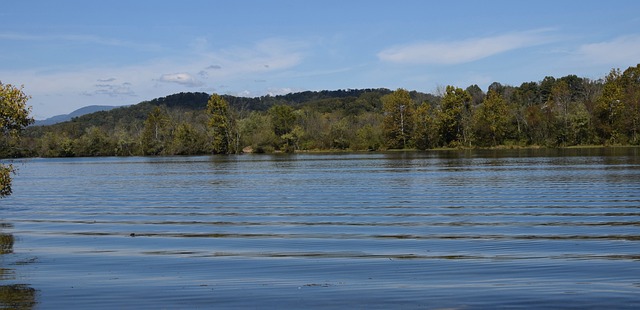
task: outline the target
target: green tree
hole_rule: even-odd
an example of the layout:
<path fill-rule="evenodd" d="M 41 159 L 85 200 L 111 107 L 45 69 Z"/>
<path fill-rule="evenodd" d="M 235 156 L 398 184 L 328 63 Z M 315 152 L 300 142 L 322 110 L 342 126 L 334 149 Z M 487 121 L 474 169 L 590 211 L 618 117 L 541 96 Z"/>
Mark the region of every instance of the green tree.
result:
<path fill-rule="evenodd" d="M 594 131 L 592 127 L 591 118 L 584 103 L 580 102 L 575 104 L 574 104 L 571 112 L 569 116 L 569 125 L 570 123 L 569 137 L 570 143 L 574 145 L 589 144 L 593 142 Z"/>
<path fill-rule="evenodd" d="M 231 112 L 228 102 L 222 97 L 216 94 L 212 94 L 209 99 L 207 105 L 207 112 L 209 116 L 209 127 L 211 128 L 213 141 L 212 146 L 213 153 L 218 154 L 230 154 L 236 152 L 234 140 L 237 136 L 235 135 L 236 131 L 234 130 Z"/>
<path fill-rule="evenodd" d="M 268 115 L 259 112 L 253 111 L 246 117 L 238 121 L 239 129 L 241 133 L 241 146 L 249 147 L 251 151 L 261 153 L 271 151 L 277 139 L 273 131 L 271 123 L 271 119 Z"/>
<path fill-rule="evenodd" d="M 481 145 L 491 145 L 495 146 L 503 143 L 503 140 L 506 134 L 509 123 L 509 111 L 507 103 L 497 91 L 491 90 L 488 93 L 485 99 L 475 112 L 474 117 L 474 132 L 477 143 Z"/>
<path fill-rule="evenodd" d="M 116 127 L 116 129 L 113 135 L 113 140 L 115 144 L 115 156 L 133 156 L 135 153 L 135 145 L 136 145 L 135 141 L 131 136 L 124 128 L 120 127 Z"/>
<path fill-rule="evenodd" d="M 18 88 L 10 84 L 3 84 L 0 81 L 0 133 L 3 144 L 12 139 L 17 139 L 21 131 L 33 122 L 33 118 L 29 116 L 31 108 L 26 106 L 27 101 L 31 98 L 22 91 L 22 87 Z M 11 182 L 11 174 L 16 172 L 12 165 L 0 164 L 0 198 L 10 195 L 12 193 Z"/>
<path fill-rule="evenodd" d="M 275 105 L 268 110 L 268 114 L 270 115 L 273 128 L 273 130 L 276 136 L 281 136 L 290 132 L 293 128 L 296 120 L 296 116 L 292 107 L 287 105 Z"/>
<path fill-rule="evenodd" d="M 555 140 L 553 143 L 557 145 L 564 145 L 566 146 L 569 134 L 570 126 L 569 112 L 571 107 L 572 99 L 572 94 L 566 79 L 558 79 L 551 89 L 551 92 L 546 103 L 546 108 L 549 109 L 549 118 L 550 130 Z"/>
<path fill-rule="evenodd" d="M 294 129 L 296 119 L 296 115 L 293 108 L 287 105 L 273 105 L 268 111 L 271 121 L 273 131 L 276 136 L 280 141 L 278 147 L 282 147 L 287 151 L 292 151 L 290 140 L 291 135 L 287 135 Z"/>
<path fill-rule="evenodd" d="M 408 91 L 404 89 L 398 89 L 392 93 L 381 97 L 383 105 L 383 110 L 384 114 L 383 125 L 387 147 L 394 149 L 403 149 L 411 146 L 411 139 L 413 134 L 414 122 L 414 113 L 415 107 Z"/>
<path fill-rule="evenodd" d="M 105 131 L 95 125 L 85 130 L 86 131 L 80 138 L 76 140 L 74 153 L 78 156 L 108 156 L 115 155 L 116 147 L 115 145 Z"/>
<path fill-rule="evenodd" d="M 472 99 L 471 102 L 472 106 L 476 106 L 482 103 L 486 95 L 478 85 L 474 84 L 466 88 L 466 91 L 470 94 Z"/>
<path fill-rule="evenodd" d="M 622 125 L 628 137 L 630 143 L 635 144 L 640 144 L 640 63 L 634 67 L 627 68 L 623 73 L 621 78 L 624 89 L 624 95 L 625 109 L 624 116 L 622 120 Z"/>
<path fill-rule="evenodd" d="M 320 113 L 317 109 L 307 106 L 297 111 L 296 119 L 296 123 L 300 124 L 304 132 L 304 133 L 299 142 L 300 147 L 307 150 L 312 149 L 327 149 L 331 147 L 331 143 L 329 135 L 330 127 L 331 129 L 330 113 Z"/>
<path fill-rule="evenodd" d="M 619 69 L 612 69 L 606 79 L 603 87 L 601 96 L 597 100 L 594 112 L 597 122 L 597 129 L 600 136 L 610 143 L 620 143 L 621 135 L 620 133 L 622 121 L 625 110 L 624 93 L 623 83 L 621 78 L 622 74 Z"/>
<path fill-rule="evenodd" d="M 351 130 L 350 126 L 353 122 L 349 121 L 347 118 L 343 118 L 338 121 L 332 123 L 329 133 L 329 135 L 331 142 L 331 149 L 349 149 L 350 145 L 353 140 L 352 135 L 355 133 Z"/>
<path fill-rule="evenodd" d="M 417 148 L 423 150 L 427 149 L 432 148 L 436 145 L 437 141 L 437 131 L 435 122 L 432 111 L 432 107 L 429 103 L 425 102 L 416 109 L 415 118 L 414 140 Z"/>
<path fill-rule="evenodd" d="M 446 92 L 441 101 L 440 109 L 438 115 L 439 131 L 444 145 L 454 146 L 460 143 L 463 137 L 463 125 L 462 120 L 465 107 L 472 99 L 468 92 L 460 88 L 452 86 L 446 86 Z"/>
<path fill-rule="evenodd" d="M 356 131 L 356 138 L 354 147 L 351 149 L 360 150 L 374 151 L 380 149 L 382 145 L 382 134 L 380 126 L 374 126 L 369 123 L 365 124 Z"/>
<path fill-rule="evenodd" d="M 538 88 L 540 99 L 540 103 L 544 103 L 548 101 L 552 91 L 552 89 L 556 82 L 555 78 L 551 76 L 546 76 L 539 84 L 539 88 Z"/>
<path fill-rule="evenodd" d="M 165 149 L 167 145 L 167 141 L 169 140 L 170 128 L 170 121 L 168 113 L 163 109 L 156 106 L 148 115 L 146 121 L 145 119 L 141 139 L 142 151 L 144 155 L 157 155 L 162 153 Z"/>
<path fill-rule="evenodd" d="M 194 128 L 194 126 L 189 123 L 184 122 L 177 126 L 172 143 L 171 153 L 175 155 L 192 155 L 201 154 L 205 152 L 206 137 L 200 132 Z"/>

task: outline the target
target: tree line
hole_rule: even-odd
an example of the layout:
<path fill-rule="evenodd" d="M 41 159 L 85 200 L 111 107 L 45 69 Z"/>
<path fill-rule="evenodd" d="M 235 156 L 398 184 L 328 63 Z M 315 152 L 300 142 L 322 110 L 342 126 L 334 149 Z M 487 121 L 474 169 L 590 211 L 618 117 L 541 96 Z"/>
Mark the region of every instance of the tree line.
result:
<path fill-rule="evenodd" d="M 558 147 L 581 145 L 640 145 L 640 64 L 625 70 L 613 69 L 604 79 L 593 80 L 572 75 L 559 78 L 547 77 L 537 82 L 526 82 L 518 86 L 503 85 L 496 82 L 490 85 L 486 92 L 476 85 L 466 87 L 446 86 L 431 94 L 404 90 L 372 89 L 305 92 L 285 95 L 248 98 L 202 93 L 182 93 L 143 102 L 137 105 L 85 115 L 64 123 L 48 126 L 29 126 L 20 140 L 3 137 L 1 157 L 21 156 L 61 157 L 66 156 L 194 155 L 199 154 L 228 154 L 246 152 L 286 152 L 320 150 L 344 150 L 363 151 L 395 149 L 419 149 L 473 147 L 525 147 L 529 146 Z"/>

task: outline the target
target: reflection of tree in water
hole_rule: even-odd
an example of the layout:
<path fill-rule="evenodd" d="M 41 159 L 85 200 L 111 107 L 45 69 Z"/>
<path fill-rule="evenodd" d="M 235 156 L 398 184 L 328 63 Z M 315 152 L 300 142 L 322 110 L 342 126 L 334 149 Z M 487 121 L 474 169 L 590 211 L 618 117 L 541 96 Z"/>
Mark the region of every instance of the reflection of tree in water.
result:
<path fill-rule="evenodd" d="M 12 284 L 10 285 L 0 285 L 0 309 L 32 309 L 36 304 L 36 290 L 24 284 Z M 13 253 L 14 237 L 10 234 L 4 234 L 0 233 L 0 255 L 10 254 Z M 11 270 L 10 269 L 0 268 L 0 280 L 5 280 L 9 278 Z"/>
<path fill-rule="evenodd" d="M 0 232 L 0 255 L 7 254 L 9 254 L 13 252 L 13 248 L 14 240 L 13 235 L 7 234 L 1 234 Z"/>
<path fill-rule="evenodd" d="M 0 286 L 0 309 L 32 309 L 36 304 L 36 290 L 26 285 L 22 284 L 15 284 L 13 285 L 8 285 Z"/>

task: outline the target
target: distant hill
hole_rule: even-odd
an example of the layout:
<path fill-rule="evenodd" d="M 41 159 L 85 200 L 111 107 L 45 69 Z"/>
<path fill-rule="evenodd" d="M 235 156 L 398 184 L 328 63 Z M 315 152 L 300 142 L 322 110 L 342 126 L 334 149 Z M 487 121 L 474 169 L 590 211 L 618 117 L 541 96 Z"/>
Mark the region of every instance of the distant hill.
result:
<path fill-rule="evenodd" d="M 73 122 L 76 129 L 82 130 L 92 126 L 99 126 L 105 129 L 114 128 L 118 123 L 125 124 L 133 124 L 137 122 L 143 122 L 155 106 L 163 106 L 171 110 L 190 111 L 203 111 L 206 107 L 210 94 L 202 92 L 182 92 L 126 106 L 89 106 L 75 111 L 71 114 L 56 116 L 43 121 L 36 121 L 35 126 L 64 126 L 69 122 Z M 314 106 L 321 111 L 328 112 L 338 109 L 344 109 L 347 102 L 352 102 L 365 93 L 371 93 L 377 98 L 392 91 L 388 89 L 382 88 L 378 89 L 354 89 L 325 91 L 307 91 L 274 96 L 264 96 L 251 98 L 222 95 L 232 108 L 238 111 L 266 111 L 272 106 L 278 104 L 285 104 L 298 108 L 304 106 Z M 413 91 L 411 96 L 416 96 L 417 102 L 422 102 L 425 96 L 432 96 Z M 361 107 L 352 105 L 352 108 L 361 109 L 368 109 L 372 107 Z"/>
<path fill-rule="evenodd" d="M 51 125 L 71 120 L 72 118 L 81 116 L 101 111 L 108 111 L 118 107 L 119 106 L 110 106 L 94 105 L 90 105 L 92 106 L 87 106 L 76 110 L 68 114 L 59 115 L 48 118 L 44 120 L 36 120 L 33 126 L 44 126 Z"/>

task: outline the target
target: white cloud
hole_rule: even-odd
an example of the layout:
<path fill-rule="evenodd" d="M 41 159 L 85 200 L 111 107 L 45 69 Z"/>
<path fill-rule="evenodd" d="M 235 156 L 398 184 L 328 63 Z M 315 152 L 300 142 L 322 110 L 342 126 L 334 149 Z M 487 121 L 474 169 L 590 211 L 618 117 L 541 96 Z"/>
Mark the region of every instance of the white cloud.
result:
<path fill-rule="evenodd" d="M 175 83 L 186 86 L 191 87 L 198 87 L 204 85 L 204 83 L 188 73 L 175 73 L 171 74 L 165 74 L 161 75 L 158 81 L 170 83 Z"/>
<path fill-rule="evenodd" d="M 578 50 L 578 54 L 581 61 L 586 61 L 593 64 L 632 65 L 640 62 L 640 35 L 630 35 L 626 36 L 621 36 L 609 41 L 581 45 Z"/>
<path fill-rule="evenodd" d="M 517 32 L 490 37 L 468 39 L 459 41 L 439 42 L 428 42 L 416 43 L 388 48 L 378 53 L 378 58 L 383 61 L 406 64 L 433 64 L 448 65 L 472 62 L 481 59 L 512 50 L 549 43 L 554 39 L 543 34 L 549 30 L 535 30 L 537 31 Z"/>

